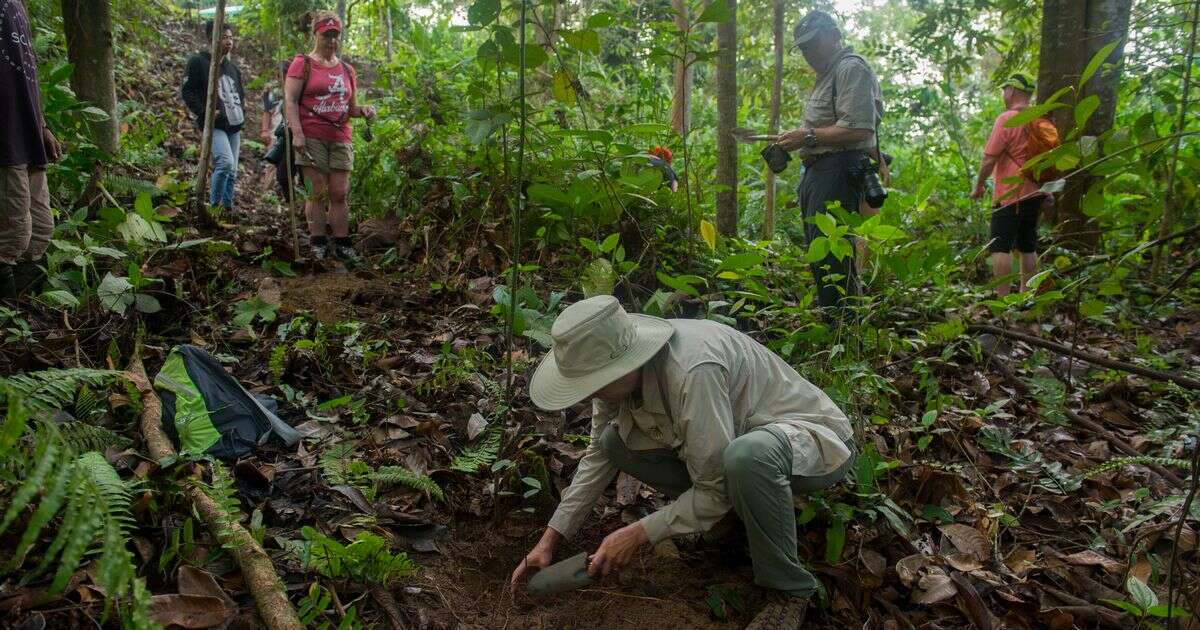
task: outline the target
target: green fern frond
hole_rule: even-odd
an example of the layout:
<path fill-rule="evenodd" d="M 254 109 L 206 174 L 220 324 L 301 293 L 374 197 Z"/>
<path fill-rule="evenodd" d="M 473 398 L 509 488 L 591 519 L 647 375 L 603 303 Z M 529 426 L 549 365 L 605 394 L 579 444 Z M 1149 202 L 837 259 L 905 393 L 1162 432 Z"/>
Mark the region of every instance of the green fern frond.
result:
<path fill-rule="evenodd" d="M 349 469 L 351 462 L 355 461 L 353 457 L 356 446 L 355 442 L 343 442 L 332 445 L 320 453 L 319 464 L 323 474 L 331 485 L 353 485 Z"/>
<path fill-rule="evenodd" d="M 283 382 L 283 377 L 286 364 L 286 357 L 288 349 L 287 344 L 279 344 L 274 347 L 270 358 L 268 364 L 269 371 L 273 378 L 275 383 L 279 384 Z"/>
<path fill-rule="evenodd" d="M 161 630 L 161 626 L 150 618 L 151 594 L 146 587 L 143 579 L 137 577 L 132 581 L 131 596 L 129 602 L 122 610 L 122 623 L 124 630 Z"/>
<path fill-rule="evenodd" d="M 1189 460 L 1147 456 L 1136 456 L 1134 457 L 1123 457 L 1110 460 L 1085 472 L 1083 477 L 1088 478 L 1126 466 L 1137 465 L 1145 466 L 1152 464 L 1165 467 L 1175 467 L 1183 469 L 1191 468 Z"/>
<path fill-rule="evenodd" d="M 439 500 L 444 500 L 444 493 L 438 484 L 430 477 L 412 472 L 402 466 L 383 466 L 370 475 L 379 487 L 386 487 L 392 485 L 404 485 L 428 494 Z"/>
<path fill-rule="evenodd" d="M 231 549 L 237 546 L 238 542 L 232 535 L 232 528 L 241 521 L 242 512 L 233 479 L 228 470 L 220 461 L 211 460 L 211 483 L 195 482 L 200 489 L 220 507 L 223 513 L 223 517 L 219 525 L 220 530 L 218 534 L 223 546 L 227 549 Z"/>
<path fill-rule="evenodd" d="M 83 452 L 92 451 L 105 452 L 109 447 L 121 450 L 131 447 L 133 443 L 130 439 L 106 428 L 89 424 L 85 422 L 68 422 L 58 425 L 64 441 L 74 452 Z"/>
<path fill-rule="evenodd" d="M 115 196 L 136 195 L 145 194 L 156 195 L 162 192 L 161 190 L 155 183 L 126 176 L 111 174 L 107 174 L 104 179 L 104 184 L 106 189 Z"/>
<path fill-rule="evenodd" d="M 61 409 L 76 402 L 76 391 L 82 386 L 103 387 L 122 376 L 120 371 L 83 368 L 49 369 L 43 371 L 19 374 L 1 379 L 10 391 L 22 397 L 33 411 L 46 412 Z"/>
<path fill-rule="evenodd" d="M 75 419 L 82 422 L 93 423 L 106 411 L 106 402 L 103 396 L 90 387 L 83 385 L 78 390 L 75 397 L 73 415 Z"/>
<path fill-rule="evenodd" d="M 56 468 L 62 448 L 58 439 L 57 433 L 51 425 L 44 425 L 44 430 L 40 431 L 33 457 L 33 467 L 13 496 L 3 519 L 0 523 L 0 535 L 9 527 L 42 489 L 45 484 L 46 477 Z"/>
<path fill-rule="evenodd" d="M 454 460 L 451 466 L 451 470 L 473 474 L 477 472 L 481 467 L 488 466 L 495 462 L 499 455 L 503 428 L 500 423 L 494 422 L 485 432 L 478 444 L 472 447 L 465 448 Z"/>

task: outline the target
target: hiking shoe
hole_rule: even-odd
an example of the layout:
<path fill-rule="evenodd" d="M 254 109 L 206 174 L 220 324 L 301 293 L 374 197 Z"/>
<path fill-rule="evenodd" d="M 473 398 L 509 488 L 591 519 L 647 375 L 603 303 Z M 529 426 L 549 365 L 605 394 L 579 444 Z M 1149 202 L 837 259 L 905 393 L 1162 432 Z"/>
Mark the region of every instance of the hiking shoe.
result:
<path fill-rule="evenodd" d="M 359 254 L 353 246 L 348 244 L 334 244 L 332 247 L 334 254 L 337 258 L 344 261 L 355 262 L 359 261 Z"/>
<path fill-rule="evenodd" d="M 46 277 L 45 273 L 42 269 L 39 263 L 45 263 L 45 257 L 39 261 L 23 261 L 12 267 L 12 271 L 17 294 L 22 295 L 29 293 L 34 293 L 41 289 Z"/>
<path fill-rule="evenodd" d="M 811 596 L 798 596 L 778 591 L 771 594 L 761 610 L 750 623 L 746 626 L 746 630 L 798 630 L 803 623 Z"/>
<path fill-rule="evenodd" d="M 326 244 L 315 244 L 310 246 L 310 250 L 309 254 L 312 259 L 319 262 L 328 259 L 328 249 Z"/>
<path fill-rule="evenodd" d="M 0 300 L 16 301 L 18 294 L 13 272 L 15 266 L 0 263 Z"/>

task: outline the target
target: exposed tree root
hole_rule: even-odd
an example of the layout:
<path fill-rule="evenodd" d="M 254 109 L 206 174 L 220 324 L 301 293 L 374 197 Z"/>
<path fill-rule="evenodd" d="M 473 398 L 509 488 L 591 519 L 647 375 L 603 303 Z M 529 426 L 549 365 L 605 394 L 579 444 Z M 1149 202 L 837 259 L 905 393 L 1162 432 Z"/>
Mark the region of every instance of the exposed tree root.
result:
<path fill-rule="evenodd" d="M 234 558 L 242 572 L 244 580 L 255 601 L 259 613 L 266 627 L 275 630 L 302 630 L 304 627 L 287 597 L 272 561 L 258 543 L 240 523 L 233 523 L 219 505 L 199 488 L 193 485 L 185 485 L 184 492 L 210 531 L 220 539 L 229 542 L 228 551 Z M 141 359 L 139 345 L 125 373 L 141 393 L 143 406 L 140 422 L 141 432 L 153 459 L 160 460 L 175 454 L 174 447 L 161 428 L 162 405 L 147 376 Z"/>

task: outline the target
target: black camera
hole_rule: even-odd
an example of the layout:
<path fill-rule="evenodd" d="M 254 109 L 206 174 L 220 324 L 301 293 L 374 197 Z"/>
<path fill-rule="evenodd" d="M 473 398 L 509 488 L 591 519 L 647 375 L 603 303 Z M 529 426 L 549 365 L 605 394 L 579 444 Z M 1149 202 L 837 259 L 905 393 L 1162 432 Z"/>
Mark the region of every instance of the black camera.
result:
<path fill-rule="evenodd" d="M 367 122 L 363 131 L 363 137 L 365 141 L 369 143 L 373 141 L 374 137 L 373 130 L 372 132 L 371 123 Z"/>
<path fill-rule="evenodd" d="M 762 158 L 767 162 L 768 166 L 773 173 L 778 174 L 785 170 L 791 159 L 790 154 L 779 145 L 774 142 L 765 148 L 761 153 Z"/>
<path fill-rule="evenodd" d="M 858 182 L 869 207 L 877 209 L 882 207 L 888 196 L 887 192 L 880 180 L 876 163 L 868 156 L 863 154 L 849 172 L 852 180 Z M 884 158 L 890 163 L 890 157 L 885 154 Z"/>

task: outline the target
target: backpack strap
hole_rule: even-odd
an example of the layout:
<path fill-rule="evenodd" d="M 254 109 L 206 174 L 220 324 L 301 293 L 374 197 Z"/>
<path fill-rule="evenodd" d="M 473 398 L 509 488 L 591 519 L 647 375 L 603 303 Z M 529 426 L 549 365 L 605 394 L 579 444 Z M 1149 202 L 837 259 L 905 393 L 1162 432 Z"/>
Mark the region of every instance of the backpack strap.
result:
<path fill-rule="evenodd" d="M 307 53 L 303 55 L 304 64 L 302 85 L 297 103 L 298 107 L 302 105 L 302 101 L 311 73 L 311 59 Z M 338 120 L 333 119 L 318 112 L 309 107 L 304 106 L 310 113 L 331 125 L 338 127 L 344 126 L 350 117 L 349 110 Z M 344 61 L 339 58 L 339 64 L 342 69 L 351 80 L 351 90 L 356 90 L 356 77 L 350 71 L 349 67 Z"/>

